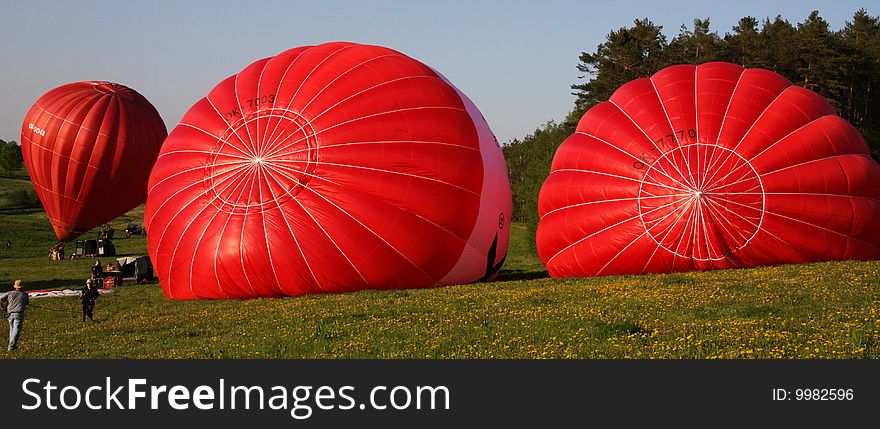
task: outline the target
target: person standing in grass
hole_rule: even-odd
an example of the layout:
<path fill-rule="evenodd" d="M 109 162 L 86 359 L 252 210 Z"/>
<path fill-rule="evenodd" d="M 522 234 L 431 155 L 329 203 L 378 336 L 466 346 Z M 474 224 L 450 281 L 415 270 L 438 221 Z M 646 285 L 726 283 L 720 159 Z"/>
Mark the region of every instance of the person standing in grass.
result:
<path fill-rule="evenodd" d="M 101 276 L 103 272 L 103 267 L 100 261 L 96 259 L 95 263 L 92 267 L 91 269 L 93 278 L 101 277 Z"/>
<path fill-rule="evenodd" d="M 82 313 L 82 321 L 84 321 L 87 315 L 90 320 L 93 320 L 93 310 L 99 293 L 97 287 L 95 287 L 93 280 L 86 280 L 86 286 L 81 289 Z"/>
<path fill-rule="evenodd" d="M 6 312 L 9 325 L 9 339 L 8 352 L 17 348 L 17 344 L 25 316 L 25 308 L 29 302 L 28 294 L 22 290 L 22 285 L 21 280 L 15 280 L 14 285 L 14 290 L 6 293 L 2 298 L 7 304 Z"/>

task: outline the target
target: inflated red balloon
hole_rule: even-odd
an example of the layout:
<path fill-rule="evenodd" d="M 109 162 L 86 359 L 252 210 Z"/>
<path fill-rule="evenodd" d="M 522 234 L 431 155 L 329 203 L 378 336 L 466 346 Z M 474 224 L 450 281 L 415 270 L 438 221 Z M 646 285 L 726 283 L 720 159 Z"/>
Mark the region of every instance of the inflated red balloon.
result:
<path fill-rule="evenodd" d="M 855 128 L 841 118 L 823 98 L 770 71 L 717 63 L 671 66 L 650 77 L 625 83 L 608 101 L 596 105 L 581 118 L 575 133 L 560 145 L 539 197 L 540 222 L 536 238 L 540 258 L 554 277 L 684 271 L 830 260 L 880 258 L 880 166 L 870 158 L 866 143 Z"/>
<path fill-rule="evenodd" d="M 167 133 L 164 123 L 153 105 L 136 91 L 117 83 L 90 81 L 67 84 L 49 91 L 38 99 L 26 114 L 22 127 L 21 140 L 24 162 L 40 199 L 59 240 L 68 241 L 93 228 L 120 216 L 145 201 L 148 177 Z"/>
<path fill-rule="evenodd" d="M 416 288 L 470 282 L 495 276 L 507 253 L 511 199 L 504 157 L 491 131 L 473 103 L 434 70 L 398 52 L 386 48 L 348 43 L 332 43 L 296 48 L 256 62 L 222 82 L 187 112 L 165 143 L 151 176 L 145 218 L 149 232 L 149 252 L 166 296 L 176 299 L 272 297 L 365 289 Z"/>

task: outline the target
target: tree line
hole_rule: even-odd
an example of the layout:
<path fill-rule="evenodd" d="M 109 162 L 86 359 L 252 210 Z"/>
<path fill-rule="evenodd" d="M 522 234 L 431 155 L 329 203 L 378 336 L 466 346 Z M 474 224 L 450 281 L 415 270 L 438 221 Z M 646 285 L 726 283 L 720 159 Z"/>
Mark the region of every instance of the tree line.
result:
<path fill-rule="evenodd" d="M 23 165 L 23 161 L 21 149 L 17 142 L 13 141 L 8 142 L 0 139 L 0 173 L 4 176 L 10 176 L 19 171 Z"/>
<path fill-rule="evenodd" d="M 561 142 L 574 132 L 577 122 L 587 110 L 610 97 L 616 89 L 633 79 L 648 77 L 667 66 L 686 63 L 697 64 L 712 61 L 725 61 L 751 68 L 763 68 L 777 72 L 796 84 L 821 94 L 837 109 L 838 114 L 857 127 L 867 141 L 875 159 L 880 160 L 880 19 L 860 8 L 842 29 L 832 30 L 816 10 L 803 21 L 795 24 L 781 18 L 759 20 L 750 16 L 741 18 L 733 28 L 722 36 L 711 30 L 709 18 L 695 19 L 692 29 L 683 24 L 678 34 L 669 42 L 659 26 L 646 19 L 636 19 L 633 26 L 621 28 L 608 34 L 605 41 L 592 52 L 583 52 L 578 59 L 579 83 L 570 86 L 576 98 L 573 108 L 562 122 L 551 121 L 539 126 L 534 132 L 505 144 L 503 150 L 507 161 L 512 188 L 514 221 L 526 222 L 532 243 L 538 220 L 537 201 L 540 187 L 548 175 L 553 155 Z"/>
<path fill-rule="evenodd" d="M 28 177 L 23 170 L 23 161 L 21 147 L 16 141 L 5 141 L 0 138 L 0 177 L 9 178 L 22 179 Z M 34 190 L 30 187 L 25 187 L 21 188 L 16 188 L 0 198 L 0 209 L 5 208 L 32 208 L 41 207 L 41 203 Z"/>

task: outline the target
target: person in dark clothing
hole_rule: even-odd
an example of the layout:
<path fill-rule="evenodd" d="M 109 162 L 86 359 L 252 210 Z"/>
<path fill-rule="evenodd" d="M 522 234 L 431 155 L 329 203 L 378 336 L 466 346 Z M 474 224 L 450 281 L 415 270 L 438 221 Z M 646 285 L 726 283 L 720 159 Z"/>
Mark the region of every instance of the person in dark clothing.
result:
<path fill-rule="evenodd" d="M 103 271 L 103 267 L 100 261 L 96 260 L 95 264 L 93 265 L 91 269 L 93 276 L 99 276 L 101 275 Z"/>
<path fill-rule="evenodd" d="M 103 283 L 103 267 L 100 261 L 96 260 L 95 264 L 91 268 L 92 276 L 90 278 L 96 282 L 96 286 Z"/>
<path fill-rule="evenodd" d="M 85 321 L 86 315 L 91 320 L 93 320 L 93 312 L 97 297 L 99 296 L 99 292 L 92 279 L 86 280 L 86 286 L 81 289 L 82 313 L 82 321 Z"/>

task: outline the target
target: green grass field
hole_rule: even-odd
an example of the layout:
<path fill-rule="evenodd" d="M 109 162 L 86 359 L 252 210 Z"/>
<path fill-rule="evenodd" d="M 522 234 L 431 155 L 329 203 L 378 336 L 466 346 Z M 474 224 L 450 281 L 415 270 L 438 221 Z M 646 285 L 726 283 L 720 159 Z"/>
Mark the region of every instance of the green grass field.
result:
<path fill-rule="evenodd" d="M 33 190 L 33 186 L 27 178 L 9 177 L 0 177 L 0 208 L 4 208 L 9 209 L 12 205 L 12 201 L 9 200 L 12 193 L 20 189 Z"/>
<path fill-rule="evenodd" d="M 880 358 L 880 261 L 826 263 L 695 273 L 557 280 L 549 278 L 537 258 L 530 253 L 523 225 L 514 225 L 510 256 L 497 282 L 425 290 L 367 291 L 356 293 L 242 301 L 172 301 L 165 298 L 158 284 L 122 286 L 98 299 L 95 322 L 81 323 L 78 298 L 32 299 L 17 352 L 0 354 L 9 358 Z M 14 279 L 21 278 L 29 289 L 80 287 L 93 260 L 48 262 L 46 252 L 55 238 L 43 211 L 0 208 L 0 246 L 10 239 L 12 248 L 0 247 L 0 289 L 9 290 Z M 114 241 L 120 254 L 144 254 L 147 245 L 144 237 L 123 238 Z M 119 233 L 129 221 L 141 221 L 142 206 L 112 223 Z"/>

